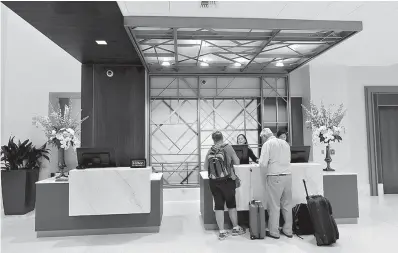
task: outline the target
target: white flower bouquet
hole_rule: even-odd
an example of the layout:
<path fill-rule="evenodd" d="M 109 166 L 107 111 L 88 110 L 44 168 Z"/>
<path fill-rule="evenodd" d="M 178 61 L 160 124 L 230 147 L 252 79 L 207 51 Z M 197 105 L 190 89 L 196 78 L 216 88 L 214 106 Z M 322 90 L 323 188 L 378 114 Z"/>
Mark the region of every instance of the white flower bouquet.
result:
<path fill-rule="evenodd" d="M 48 143 L 53 145 L 59 149 L 68 150 L 71 146 L 74 150 L 78 147 L 80 147 L 80 141 L 79 137 L 80 131 L 80 127 L 81 123 L 89 117 L 86 117 L 80 120 L 80 111 L 74 118 L 71 114 L 71 105 L 65 105 L 65 108 L 63 114 L 60 108 L 57 113 L 51 105 L 50 115 L 45 117 L 41 116 L 33 118 L 33 124 L 42 128 L 48 140 Z"/>
<path fill-rule="evenodd" d="M 313 140 L 322 143 L 329 145 L 331 143 L 343 141 L 342 140 L 341 134 L 345 127 L 341 126 L 341 122 L 344 117 L 346 113 L 346 109 L 344 109 L 344 105 L 342 103 L 333 113 L 334 105 L 330 105 L 327 110 L 322 102 L 319 110 L 318 107 L 311 102 L 309 109 L 302 105 L 306 113 L 307 118 L 306 123 L 307 123 L 307 127 L 312 129 L 313 133 Z"/>

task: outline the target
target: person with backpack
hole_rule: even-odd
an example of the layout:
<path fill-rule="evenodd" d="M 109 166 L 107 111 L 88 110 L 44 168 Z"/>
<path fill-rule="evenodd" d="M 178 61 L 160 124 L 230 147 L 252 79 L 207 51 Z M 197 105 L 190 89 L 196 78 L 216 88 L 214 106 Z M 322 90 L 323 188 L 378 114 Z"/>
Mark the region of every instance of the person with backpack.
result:
<path fill-rule="evenodd" d="M 265 141 L 262 147 L 261 154 L 259 160 L 260 167 L 263 173 L 266 177 L 266 184 L 267 206 L 269 216 L 267 236 L 276 239 L 280 239 L 279 223 L 280 225 L 280 212 L 283 215 L 284 223 L 281 233 L 289 238 L 293 238 L 292 225 L 292 179 L 290 167 L 291 153 L 289 144 L 284 140 L 276 138 L 269 128 L 264 128 L 260 135 Z"/>
<path fill-rule="evenodd" d="M 223 134 L 219 131 L 212 133 L 212 137 L 214 144 L 207 153 L 204 164 L 204 169 L 208 169 L 209 184 L 214 200 L 214 207 L 217 224 L 219 229 L 218 239 L 223 240 L 228 236 L 228 232 L 224 228 L 224 205 L 226 204 L 233 227 L 232 232 L 233 236 L 241 235 L 245 233 L 244 229 L 238 225 L 238 222 L 235 196 L 236 190 L 240 185 L 240 179 L 236 176 L 233 164 L 238 165 L 240 162 L 233 148 L 229 145 L 223 143 Z"/>

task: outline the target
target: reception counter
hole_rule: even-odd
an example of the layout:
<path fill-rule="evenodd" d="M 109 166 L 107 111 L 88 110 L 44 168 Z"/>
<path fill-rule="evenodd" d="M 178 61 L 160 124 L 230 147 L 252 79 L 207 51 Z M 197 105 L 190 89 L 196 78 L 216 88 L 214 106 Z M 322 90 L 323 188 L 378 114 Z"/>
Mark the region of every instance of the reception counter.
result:
<path fill-rule="evenodd" d="M 36 183 L 36 207 L 35 230 L 38 237 L 88 235 L 122 233 L 149 233 L 159 231 L 163 214 L 163 173 L 153 173 L 150 167 L 143 169 L 119 168 L 76 170 L 70 171 L 69 182 L 58 182 L 53 178 L 46 179 Z"/>
<path fill-rule="evenodd" d="M 143 213 L 150 213 L 151 207 L 150 198 L 151 200 L 151 168 L 138 168 L 132 169 L 128 167 L 121 167 L 117 168 L 108 168 L 80 170 L 74 169 L 69 172 L 69 216 L 103 215 Z"/>
<path fill-rule="evenodd" d="M 302 179 L 306 180 L 308 189 L 310 195 L 320 194 L 325 196 L 331 201 L 334 211 L 334 215 L 337 221 L 342 218 L 347 220 L 340 220 L 340 223 L 353 223 L 359 217 L 356 176 L 347 178 L 345 173 L 336 173 L 332 174 L 323 172 L 323 166 L 316 163 L 295 163 L 291 164 L 292 178 L 292 191 L 293 205 L 301 203 L 306 203 L 306 195 Z M 260 171 L 258 164 L 251 164 L 249 165 L 241 165 L 235 166 L 236 173 L 241 180 L 241 187 L 236 190 L 236 198 L 238 215 L 241 225 L 247 226 L 248 220 L 248 204 L 252 199 L 260 200 L 266 204 L 266 193 L 265 176 Z M 217 227 L 214 213 L 214 203 L 208 182 L 208 172 L 203 170 L 200 174 L 200 200 L 201 214 L 205 229 L 214 229 Z M 230 224 L 228 215 L 225 216 L 226 225 Z M 340 189 L 344 189 L 345 195 L 340 197 L 342 193 Z M 344 181 L 340 178 L 345 176 Z"/>

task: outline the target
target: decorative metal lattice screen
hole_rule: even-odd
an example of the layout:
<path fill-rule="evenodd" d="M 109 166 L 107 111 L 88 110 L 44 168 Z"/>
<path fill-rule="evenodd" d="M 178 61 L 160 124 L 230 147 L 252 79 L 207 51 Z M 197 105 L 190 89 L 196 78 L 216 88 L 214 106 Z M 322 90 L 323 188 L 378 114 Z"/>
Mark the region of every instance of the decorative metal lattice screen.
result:
<path fill-rule="evenodd" d="M 255 154 L 259 155 L 259 133 L 264 126 L 270 127 L 274 131 L 282 127 L 288 127 L 287 106 L 287 91 L 285 78 L 233 77 L 150 77 L 151 106 L 150 124 L 151 130 L 151 165 L 155 171 L 162 171 L 164 175 L 164 182 L 166 186 L 198 186 L 199 172 L 202 168 L 206 153 L 213 143 L 211 135 L 215 130 L 219 130 L 223 133 L 225 142 L 232 145 L 236 144 L 238 134 L 245 134 L 251 147 Z"/>

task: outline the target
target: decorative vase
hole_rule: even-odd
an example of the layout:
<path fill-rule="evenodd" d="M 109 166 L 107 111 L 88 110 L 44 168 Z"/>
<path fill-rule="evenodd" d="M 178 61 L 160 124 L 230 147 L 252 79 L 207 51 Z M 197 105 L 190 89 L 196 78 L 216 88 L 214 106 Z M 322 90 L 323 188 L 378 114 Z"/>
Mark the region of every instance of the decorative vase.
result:
<path fill-rule="evenodd" d="M 63 148 L 59 148 L 58 151 L 58 166 L 60 173 L 61 174 L 56 177 L 56 181 L 66 181 L 68 180 L 68 176 L 65 174 L 64 169 L 67 167 L 65 161 L 65 149 Z"/>
<path fill-rule="evenodd" d="M 324 161 L 326 162 L 327 166 L 324 170 L 325 171 L 336 171 L 330 167 L 330 163 L 332 162 L 330 151 L 330 146 L 331 145 L 327 144 L 326 149 L 326 156 Z"/>

